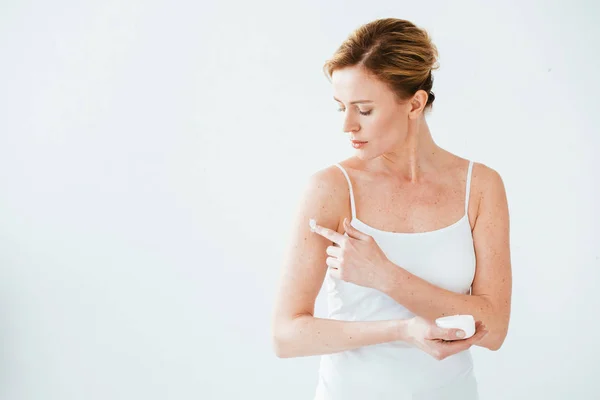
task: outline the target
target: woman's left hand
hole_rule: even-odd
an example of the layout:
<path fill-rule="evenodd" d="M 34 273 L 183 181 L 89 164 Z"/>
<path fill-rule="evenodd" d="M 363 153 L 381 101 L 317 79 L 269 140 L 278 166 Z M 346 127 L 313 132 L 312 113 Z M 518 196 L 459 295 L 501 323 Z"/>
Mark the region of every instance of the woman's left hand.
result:
<path fill-rule="evenodd" d="M 343 225 L 348 236 L 316 224 L 313 232 L 317 233 L 333 242 L 337 245 L 327 247 L 326 251 L 329 256 L 326 260 L 327 265 L 332 269 L 330 273 L 340 279 L 362 286 L 379 289 L 387 284 L 391 276 L 391 263 L 373 237 L 354 228 L 345 217 Z"/>

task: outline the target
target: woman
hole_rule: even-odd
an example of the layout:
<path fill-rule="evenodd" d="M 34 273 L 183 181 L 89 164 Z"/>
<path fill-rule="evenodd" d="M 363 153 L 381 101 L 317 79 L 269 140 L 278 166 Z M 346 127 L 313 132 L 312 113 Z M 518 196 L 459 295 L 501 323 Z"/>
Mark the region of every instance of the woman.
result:
<path fill-rule="evenodd" d="M 503 181 L 496 171 L 482 164 L 466 160 L 439 147 L 432 139 L 425 117 L 434 100 L 431 70 L 436 68 L 437 51 L 427 32 L 404 20 L 388 18 L 374 21 L 357 29 L 324 66 L 341 111 L 345 113 L 343 127 L 356 151 L 354 156 L 311 175 L 296 217 L 291 243 L 288 248 L 273 320 L 274 349 L 278 357 L 322 356 L 315 399 L 478 399 L 478 394 L 470 348 L 473 344 L 498 351 L 507 335 L 510 313 L 512 282 L 509 243 L 509 214 Z M 435 318 L 458 314 L 474 315 L 477 333 L 467 339 L 461 330 L 437 328 Z M 328 298 L 328 318 L 314 318 L 314 303 L 325 279 Z M 308 226 L 312 218 L 318 225 Z"/>

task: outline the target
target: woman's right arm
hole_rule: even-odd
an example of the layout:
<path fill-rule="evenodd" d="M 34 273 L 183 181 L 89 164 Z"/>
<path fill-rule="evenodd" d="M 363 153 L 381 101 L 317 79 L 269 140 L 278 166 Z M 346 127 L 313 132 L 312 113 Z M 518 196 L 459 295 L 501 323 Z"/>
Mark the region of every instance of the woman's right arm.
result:
<path fill-rule="evenodd" d="M 292 225 L 291 238 L 286 249 L 278 293 L 272 323 L 273 344 L 276 355 L 281 358 L 309 356 L 340 352 L 364 346 L 404 339 L 406 321 L 400 320 L 374 321 L 341 321 L 314 317 L 314 309 L 316 298 L 322 286 L 327 269 L 326 261 L 327 255 L 326 248 L 334 244 L 322 236 L 311 232 L 308 221 L 312 217 L 322 226 L 338 231 L 343 216 L 349 213 L 349 195 L 347 183 L 343 175 L 335 165 L 311 175 L 304 191 Z"/>

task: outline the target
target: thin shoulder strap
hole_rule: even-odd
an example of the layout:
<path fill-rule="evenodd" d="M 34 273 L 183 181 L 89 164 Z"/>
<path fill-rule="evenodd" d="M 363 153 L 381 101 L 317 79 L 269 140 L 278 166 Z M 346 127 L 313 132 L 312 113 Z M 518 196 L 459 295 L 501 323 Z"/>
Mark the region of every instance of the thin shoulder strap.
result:
<path fill-rule="evenodd" d="M 344 168 L 338 163 L 334 164 L 342 171 L 345 176 L 348 183 L 350 195 L 352 218 L 353 220 L 356 216 L 356 213 L 354 199 L 352 184 L 348 175 Z"/>
<path fill-rule="evenodd" d="M 468 170 L 467 178 L 466 191 L 465 210 L 465 214 L 468 214 L 468 210 L 470 193 L 471 180 L 472 172 L 473 162 L 474 161 L 470 160 Z"/>

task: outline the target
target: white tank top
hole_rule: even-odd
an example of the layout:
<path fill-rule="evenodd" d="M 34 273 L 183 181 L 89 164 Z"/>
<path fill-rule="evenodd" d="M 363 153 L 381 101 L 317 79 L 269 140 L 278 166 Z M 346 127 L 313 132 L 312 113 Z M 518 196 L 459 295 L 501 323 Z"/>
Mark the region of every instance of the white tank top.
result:
<path fill-rule="evenodd" d="M 366 346 L 356 349 L 321 356 L 315 400 L 401 399 L 422 400 L 473 400 L 478 399 L 477 383 L 475 378 L 471 353 L 467 350 L 439 361 L 425 352 L 402 341 Z M 360 221 L 356 216 L 352 183 L 345 169 L 339 164 L 335 164 L 344 174 L 348 182 L 352 215 L 352 226 L 372 236 L 389 259 L 409 272 L 445 289 L 464 294 L 469 294 L 475 271 L 475 255 L 468 211 L 471 176 L 473 162 L 470 160 L 467 173 L 464 216 L 453 224 L 433 231 L 413 233 L 401 233 L 379 230 Z M 325 278 L 328 307 L 328 318 L 347 321 L 367 321 L 412 318 L 414 314 L 382 292 L 338 279 L 330 274 L 329 268 Z"/>

